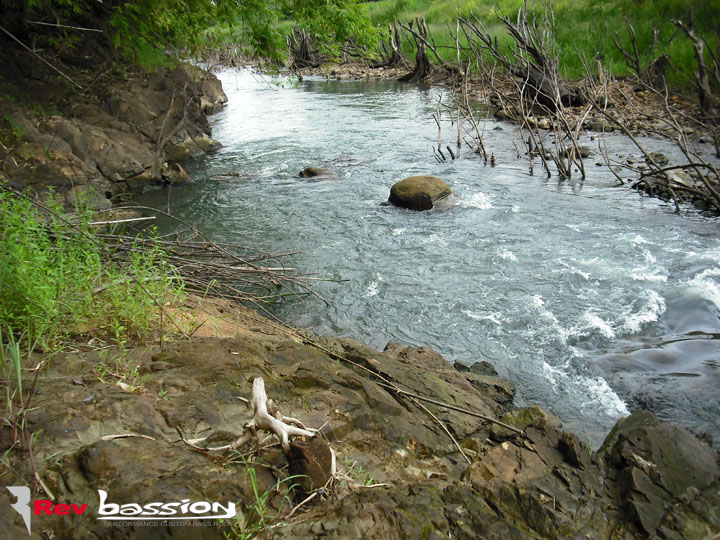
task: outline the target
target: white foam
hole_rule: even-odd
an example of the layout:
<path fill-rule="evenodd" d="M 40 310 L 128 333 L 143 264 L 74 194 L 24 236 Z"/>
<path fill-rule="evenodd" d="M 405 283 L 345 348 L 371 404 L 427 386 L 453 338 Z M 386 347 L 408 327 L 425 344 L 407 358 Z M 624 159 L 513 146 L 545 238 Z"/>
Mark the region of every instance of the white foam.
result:
<path fill-rule="evenodd" d="M 666 303 L 664 298 L 656 291 L 649 289 L 644 291 L 645 301 L 637 312 L 629 314 L 620 326 L 620 330 L 626 333 L 636 333 L 640 331 L 642 326 L 645 324 L 657 321 L 661 315 L 666 311 Z"/>
<path fill-rule="evenodd" d="M 571 376 L 563 369 L 549 365 L 547 362 L 543 361 L 542 369 L 543 375 L 547 378 L 554 390 L 561 391 L 566 391 L 571 388 L 576 389 L 570 398 L 582 398 L 581 407 L 584 411 L 595 416 L 599 413 L 615 418 L 629 415 L 630 413 L 624 401 L 617 395 L 603 378 L 586 376 Z M 574 384 L 568 384 L 569 379 L 574 379 Z"/>
<path fill-rule="evenodd" d="M 633 268 L 630 273 L 630 277 L 634 280 L 639 281 L 648 281 L 660 283 L 664 283 L 667 282 L 668 276 L 668 271 L 665 267 L 658 265 L 656 257 L 649 250 L 644 250 L 643 255 L 647 265 Z"/>
<path fill-rule="evenodd" d="M 513 252 L 505 248 L 501 248 L 499 249 L 498 250 L 498 254 L 502 259 L 512 261 L 517 261 L 517 258 Z"/>
<path fill-rule="evenodd" d="M 372 297 L 378 294 L 379 291 L 378 286 L 379 286 L 377 281 L 371 281 L 369 285 L 365 294 L 365 297 Z"/>
<path fill-rule="evenodd" d="M 611 339 L 615 338 L 616 334 L 610 324 L 609 324 L 599 316 L 596 313 L 586 312 L 583 317 L 587 321 L 591 328 L 598 329 L 606 338 Z"/>
<path fill-rule="evenodd" d="M 595 415 L 599 409 L 609 416 L 617 418 L 630 415 L 630 412 L 626 404 L 612 389 L 605 379 L 598 377 L 588 377 L 583 381 L 587 394 L 588 400 L 581 403 L 581 407 L 589 413 Z"/>
<path fill-rule="evenodd" d="M 398 236 L 403 234 L 406 230 L 406 228 L 404 227 L 397 227 L 399 228 L 394 228 L 392 231 L 392 235 L 394 236 Z"/>
<path fill-rule="evenodd" d="M 444 235 L 439 233 L 434 233 L 421 239 L 421 244 L 436 244 L 441 247 L 444 247 L 448 245 L 448 241 Z"/>
<path fill-rule="evenodd" d="M 630 276 L 633 280 L 640 281 L 647 281 L 659 283 L 663 283 L 667 282 L 668 277 L 666 269 L 661 267 L 656 269 L 646 268 L 635 268 L 631 271 Z"/>
<path fill-rule="evenodd" d="M 716 307 L 720 308 L 720 268 L 709 268 L 697 275 L 687 282 L 690 291 L 705 300 L 711 301 Z"/>
<path fill-rule="evenodd" d="M 462 310 L 462 313 L 468 317 L 475 320 L 486 320 L 498 325 L 502 324 L 498 317 L 499 317 L 499 313 L 480 313 L 474 312 L 470 310 Z"/>
<path fill-rule="evenodd" d="M 485 210 L 493 208 L 490 197 L 485 194 L 481 192 L 479 192 L 472 195 L 466 199 L 462 199 L 459 201 L 459 205 L 464 208 L 475 208 Z"/>

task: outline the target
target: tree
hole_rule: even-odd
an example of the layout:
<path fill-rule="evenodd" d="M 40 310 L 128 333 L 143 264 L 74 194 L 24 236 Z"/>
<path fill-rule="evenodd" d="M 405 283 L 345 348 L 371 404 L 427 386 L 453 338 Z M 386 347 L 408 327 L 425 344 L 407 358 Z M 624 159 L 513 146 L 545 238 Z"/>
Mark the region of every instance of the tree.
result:
<path fill-rule="evenodd" d="M 159 51 L 180 50 L 193 54 L 207 47 L 219 46 L 226 35 L 209 30 L 219 27 L 234 30 L 248 50 L 257 56 L 279 64 L 284 60 L 286 45 L 285 36 L 281 30 L 281 22 L 288 21 L 311 32 L 316 43 L 328 51 L 338 51 L 339 44 L 351 39 L 364 46 L 371 46 L 375 34 L 369 19 L 364 14 L 357 0 L 135 0 L 128 2 L 112 0 L 0 0 L 0 25 L 24 42 L 43 41 L 47 44 L 70 43 L 74 32 L 68 26 L 90 28 L 103 31 L 95 39 L 136 60 L 147 50 Z"/>

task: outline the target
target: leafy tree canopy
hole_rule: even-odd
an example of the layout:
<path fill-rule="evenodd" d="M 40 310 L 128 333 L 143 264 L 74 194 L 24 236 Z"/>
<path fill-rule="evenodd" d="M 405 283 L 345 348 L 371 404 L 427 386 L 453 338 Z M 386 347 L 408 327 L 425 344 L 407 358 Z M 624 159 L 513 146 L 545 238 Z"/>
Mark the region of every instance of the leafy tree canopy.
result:
<path fill-rule="evenodd" d="M 204 49 L 219 45 L 230 36 L 241 40 L 243 46 L 256 56 L 280 63 L 284 57 L 286 46 L 284 30 L 293 25 L 303 27 L 311 32 L 316 42 L 330 52 L 339 44 L 351 39 L 361 46 L 372 45 L 374 33 L 370 20 L 363 12 L 358 0 L 136 0 L 129 2 L 114 0 L 0 0 L 0 26 L 22 39 L 41 38 L 57 41 L 71 42 L 74 30 L 53 25 L 78 26 L 102 30 L 105 40 L 130 58 L 150 49 L 165 51 L 173 49 L 196 53 Z M 218 27 L 227 31 L 219 33 Z"/>

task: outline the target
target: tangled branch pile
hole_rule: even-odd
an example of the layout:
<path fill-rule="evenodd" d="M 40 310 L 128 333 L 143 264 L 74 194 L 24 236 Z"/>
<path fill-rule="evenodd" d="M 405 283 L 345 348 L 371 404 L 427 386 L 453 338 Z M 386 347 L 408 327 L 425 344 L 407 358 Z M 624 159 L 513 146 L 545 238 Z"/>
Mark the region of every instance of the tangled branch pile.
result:
<path fill-rule="evenodd" d="M 625 20 L 631 40 L 627 45 L 616 32 L 614 43 L 635 75 L 625 80 L 617 80 L 599 56 L 589 61 L 580 50 L 575 51 L 585 71 L 584 79 L 571 83 L 560 74 L 560 53 L 555 34 L 555 17 L 551 3 L 545 3 L 544 12 L 531 13 L 526 2 L 514 19 L 499 12 L 499 19 L 513 44 L 500 42 L 473 13 L 457 17 L 455 28 L 447 27 L 447 41 L 454 44 L 456 60 L 447 60 L 441 56 L 424 20 L 416 19 L 414 24 L 395 24 L 403 33 L 389 31 L 390 42 L 384 53 L 387 57 L 402 35 L 415 44 L 417 52 L 414 69 L 400 80 L 415 81 L 425 79 L 433 72 L 450 80 L 459 95 L 448 108 L 458 128 L 457 152 L 446 147 L 453 160 L 459 156 L 462 141 L 493 166 L 494 156 L 489 160 L 484 141 L 485 131 L 473 117 L 467 94 L 470 87 L 475 95 L 495 107 L 495 117 L 512 119 L 520 126 L 520 145 L 516 144 L 517 158 L 527 157 L 531 174 L 538 159 L 548 178 L 556 174 L 562 181 L 577 175 L 583 180 L 587 176 L 584 161 L 591 153 L 591 149 L 577 144 L 584 132 L 621 132 L 645 159 L 640 167 L 610 157 L 604 144 L 605 138 L 592 136 L 598 141 L 598 152 L 619 182 L 674 203 L 679 211 L 681 203 L 692 203 L 696 208 L 720 214 L 720 121 L 717 96 L 720 92 L 720 56 L 707 41 L 695 33 L 691 15 L 688 24 L 676 19 L 671 22 L 692 43 L 697 69 L 693 83 L 698 102 L 673 92 L 668 87 L 664 71 L 672 63 L 667 55 L 660 55 L 644 66 L 638 49 L 636 33 L 629 20 Z M 675 161 L 657 160 L 638 133 L 666 141 L 675 155 Z M 438 124 L 438 147 L 434 151 L 437 161 L 446 161 L 442 146 L 439 120 L 440 104 L 435 119 Z M 709 156 L 698 144 L 713 143 L 715 156 Z M 437 59 L 438 66 L 431 66 L 427 50 Z M 467 141 L 463 132 L 473 140 Z"/>
<path fill-rule="evenodd" d="M 166 306 L 171 306 L 187 292 L 227 299 L 232 302 L 250 302 L 259 307 L 289 295 L 297 297 L 313 294 L 308 277 L 300 276 L 295 269 L 284 263 L 292 253 L 270 254 L 236 245 L 215 242 L 198 232 L 195 228 L 167 215 L 182 227 L 171 235 L 158 236 L 154 230 L 130 232 L 129 227 L 141 222 L 153 221 L 154 217 L 91 221 L 99 216 L 80 210 L 74 217 L 65 213 L 59 201 L 41 202 L 0 182 L 0 279 L 0 329 L 23 335 L 29 346 L 36 342 L 45 350 L 82 336 L 119 342 L 154 336 L 159 328 L 162 336 L 164 318 L 171 318 Z"/>
<path fill-rule="evenodd" d="M 123 206 L 115 211 L 128 210 L 160 215 L 176 225 L 174 232 L 163 235 L 134 235 L 106 232 L 96 235 L 112 247 L 112 257 L 126 259 L 139 249 L 161 248 L 167 258 L 167 262 L 173 267 L 184 284 L 185 290 L 189 292 L 223 298 L 234 302 L 264 304 L 275 302 L 287 296 L 300 297 L 311 295 L 325 301 L 310 285 L 314 278 L 299 274 L 296 268 L 285 263 L 297 252 L 279 253 L 269 253 L 232 243 L 214 241 L 181 219 L 156 209 L 140 206 Z"/>

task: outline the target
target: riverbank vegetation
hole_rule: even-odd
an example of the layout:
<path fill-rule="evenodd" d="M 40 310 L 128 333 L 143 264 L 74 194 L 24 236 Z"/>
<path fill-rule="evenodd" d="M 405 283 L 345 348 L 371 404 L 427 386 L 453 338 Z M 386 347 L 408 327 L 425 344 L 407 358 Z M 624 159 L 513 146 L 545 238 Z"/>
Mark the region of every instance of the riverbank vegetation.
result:
<path fill-rule="evenodd" d="M 477 19 L 483 23 L 500 46 L 513 46 L 513 40 L 498 17 L 505 15 L 515 18 L 519 10 L 528 8 L 541 14 L 551 5 L 554 11 L 553 26 L 561 74 L 570 79 L 579 79 L 585 76 L 584 62 L 600 61 L 616 77 L 631 75 L 666 54 L 672 68 L 667 70 L 668 81 L 674 86 L 687 87 L 691 84 L 695 60 L 692 44 L 673 23 L 673 20 L 693 21 L 696 33 L 708 41 L 709 55 L 719 46 L 717 30 L 720 26 L 720 2 L 692 0 L 683 1 L 663 0 L 658 2 L 626 0 L 585 0 L 580 2 L 554 1 L 549 4 L 512 0 L 460 2 L 456 0 L 431 1 L 427 0 L 382 0 L 364 3 L 373 24 L 385 26 L 397 20 L 407 22 L 417 19 L 424 19 L 442 57 L 449 63 L 456 58 L 456 40 L 454 34 L 457 18 Z M 409 43 L 405 42 L 405 53 L 412 54 Z M 631 56 L 624 54 L 618 44 Z M 467 43 L 461 34 L 461 42 Z"/>
<path fill-rule="evenodd" d="M 109 340 L 118 344 L 147 338 L 156 331 L 164 304 L 174 302 L 183 292 L 183 284 L 176 270 L 169 264 L 167 255 L 156 242 L 148 242 L 145 249 L 124 254 L 97 234 L 97 227 L 93 227 L 93 214 L 81 208 L 73 215 L 66 213 L 61 202 L 52 198 L 44 204 L 2 185 L 0 189 L 0 237 L 3 247 L 0 257 L 0 282 L 3 288 L 0 303 L 0 325 L 7 334 L 21 335 L 25 345 L 34 344 L 46 351 L 52 350 L 68 340 L 81 335 L 101 341 Z"/>

